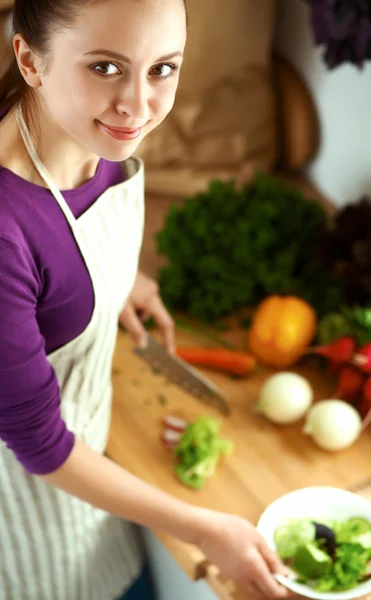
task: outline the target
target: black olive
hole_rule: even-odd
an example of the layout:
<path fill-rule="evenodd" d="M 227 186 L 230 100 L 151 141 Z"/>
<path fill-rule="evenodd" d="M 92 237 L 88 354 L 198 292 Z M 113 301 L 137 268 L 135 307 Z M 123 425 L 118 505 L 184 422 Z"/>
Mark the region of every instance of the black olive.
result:
<path fill-rule="evenodd" d="M 335 557 L 336 545 L 336 540 L 334 531 L 328 527 L 324 525 L 319 523 L 313 522 L 315 526 L 315 538 L 316 540 L 320 539 L 324 540 L 325 546 L 327 551 L 329 555 L 333 558 Z"/>

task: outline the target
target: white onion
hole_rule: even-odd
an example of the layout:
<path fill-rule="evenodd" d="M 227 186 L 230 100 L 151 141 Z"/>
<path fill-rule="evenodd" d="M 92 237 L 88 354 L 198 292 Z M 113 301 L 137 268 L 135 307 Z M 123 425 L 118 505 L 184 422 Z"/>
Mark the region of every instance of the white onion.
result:
<path fill-rule="evenodd" d="M 341 400 L 332 399 L 318 402 L 309 411 L 303 432 L 311 436 L 316 443 L 323 449 L 332 451 L 336 450 L 340 450 L 349 446 L 356 440 L 361 431 L 361 418 L 357 410 L 347 403 Z"/>
<path fill-rule="evenodd" d="M 262 386 L 258 403 L 255 407 L 256 411 L 261 413 L 267 418 L 272 421 L 279 424 L 287 424 L 298 420 L 303 417 L 311 405 L 313 400 L 313 391 L 308 381 L 303 377 L 295 373 L 289 372 L 280 372 L 270 377 Z"/>

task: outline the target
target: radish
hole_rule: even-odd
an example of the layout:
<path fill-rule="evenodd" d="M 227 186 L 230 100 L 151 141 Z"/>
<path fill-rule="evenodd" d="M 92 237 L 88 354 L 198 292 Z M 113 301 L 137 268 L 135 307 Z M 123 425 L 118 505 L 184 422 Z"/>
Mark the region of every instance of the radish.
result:
<path fill-rule="evenodd" d="M 363 389 L 362 394 L 360 401 L 357 406 L 357 408 L 363 420 L 362 426 L 364 430 L 371 422 L 371 377 L 369 377 L 366 382 Z"/>
<path fill-rule="evenodd" d="M 170 415 L 168 416 L 163 417 L 162 421 L 163 425 L 167 428 L 178 432 L 184 432 L 187 426 L 187 422 L 177 417 L 175 417 Z"/>
<path fill-rule="evenodd" d="M 352 362 L 356 365 L 366 373 L 371 373 L 371 343 L 368 343 L 357 350 L 353 357 Z"/>
<path fill-rule="evenodd" d="M 357 368 L 351 365 L 344 365 L 340 371 L 338 381 L 338 387 L 333 397 L 355 404 L 367 377 L 364 373 Z"/>
<path fill-rule="evenodd" d="M 161 434 L 161 439 L 164 444 L 167 448 L 171 449 L 175 448 L 178 444 L 182 435 L 181 432 L 173 430 L 174 429 L 164 429 Z"/>
<path fill-rule="evenodd" d="M 305 354 L 317 354 L 323 356 L 328 360 L 330 365 L 335 369 L 340 367 L 351 361 L 356 348 L 356 341 L 354 337 L 349 335 L 346 335 L 339 338 L 331 343 L 326 345 L 308 348 Z"/>

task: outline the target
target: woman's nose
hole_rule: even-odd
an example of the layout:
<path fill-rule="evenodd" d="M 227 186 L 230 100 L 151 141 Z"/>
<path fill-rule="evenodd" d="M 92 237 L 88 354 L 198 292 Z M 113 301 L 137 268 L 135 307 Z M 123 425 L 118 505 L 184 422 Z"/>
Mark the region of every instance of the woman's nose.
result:
<path fill-rule="evenodd" d="M 116 104 L 116 109 L 119 114 L 125 114 L 134 119 L 141 122 L 141 124 L 145 124 L 149 119 L 149 98 L 150 90 L 147 82 L 140 80 L 134 81 L 128 82 L 122 91 L 119 99 Z"/>

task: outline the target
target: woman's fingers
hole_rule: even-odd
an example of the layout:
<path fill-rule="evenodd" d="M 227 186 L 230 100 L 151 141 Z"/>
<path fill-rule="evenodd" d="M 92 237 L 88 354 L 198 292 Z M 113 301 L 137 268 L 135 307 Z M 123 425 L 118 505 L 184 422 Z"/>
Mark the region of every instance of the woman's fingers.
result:
<path fill-rule="evenodd" d="M 288 575 L 288 569 L 283 564 L 278 556 L 267 544 L 263 538 L 260 543 L 256 544 L 259 550 L 267 564 L 271 572 L 283 575 Z"/>
<path fill-rule="evenodd" d="M 159 295 L 156 295 L 152 297 L 145 311 L 152 316 L 159 327 L 162 334 L 165 346 L 170 353 L 175 354 L 176 350 L 175 339 L 175 325 L 171 316 L 165 307 Z"/>
<path fill-rule="evenodd" d="M 169 352 L 175 354 L 176 350 L 175 339 L 175 326 L 172 318 L 162 302 L 160 296 L 156 294 L 152 297 L 144 310 L 138 315 L 133 303 L 129 301 L 120 316 L 120 324 L 125 327 L 137 345 L 141 347 L 145 347 L 147 340 L 147 333 L 142 321 L 149 317 L 153 317 L 156 323 L 160 329 L 162 334 L 165 346 Z"/>
<path fill-rule="evenodd" d="M 264 557 L 257 548 L 250 551 L 247 562 L 249 566 L 248 569 L 248 575 L 249 579 L 257 589 L 259 593 L 259 595 L 265 598 L 288 598 L 290 594 L 288 590 L 279 584 L 274 578 L 269 566 Z"/>
<path fill-rule="evenodd" d="M 147 339 L 147 333 L 134 307 L 131 302 L 128 302 L 120 316 L 120 324 L 124 326 L 138 347 L 146 347 Z"/>

